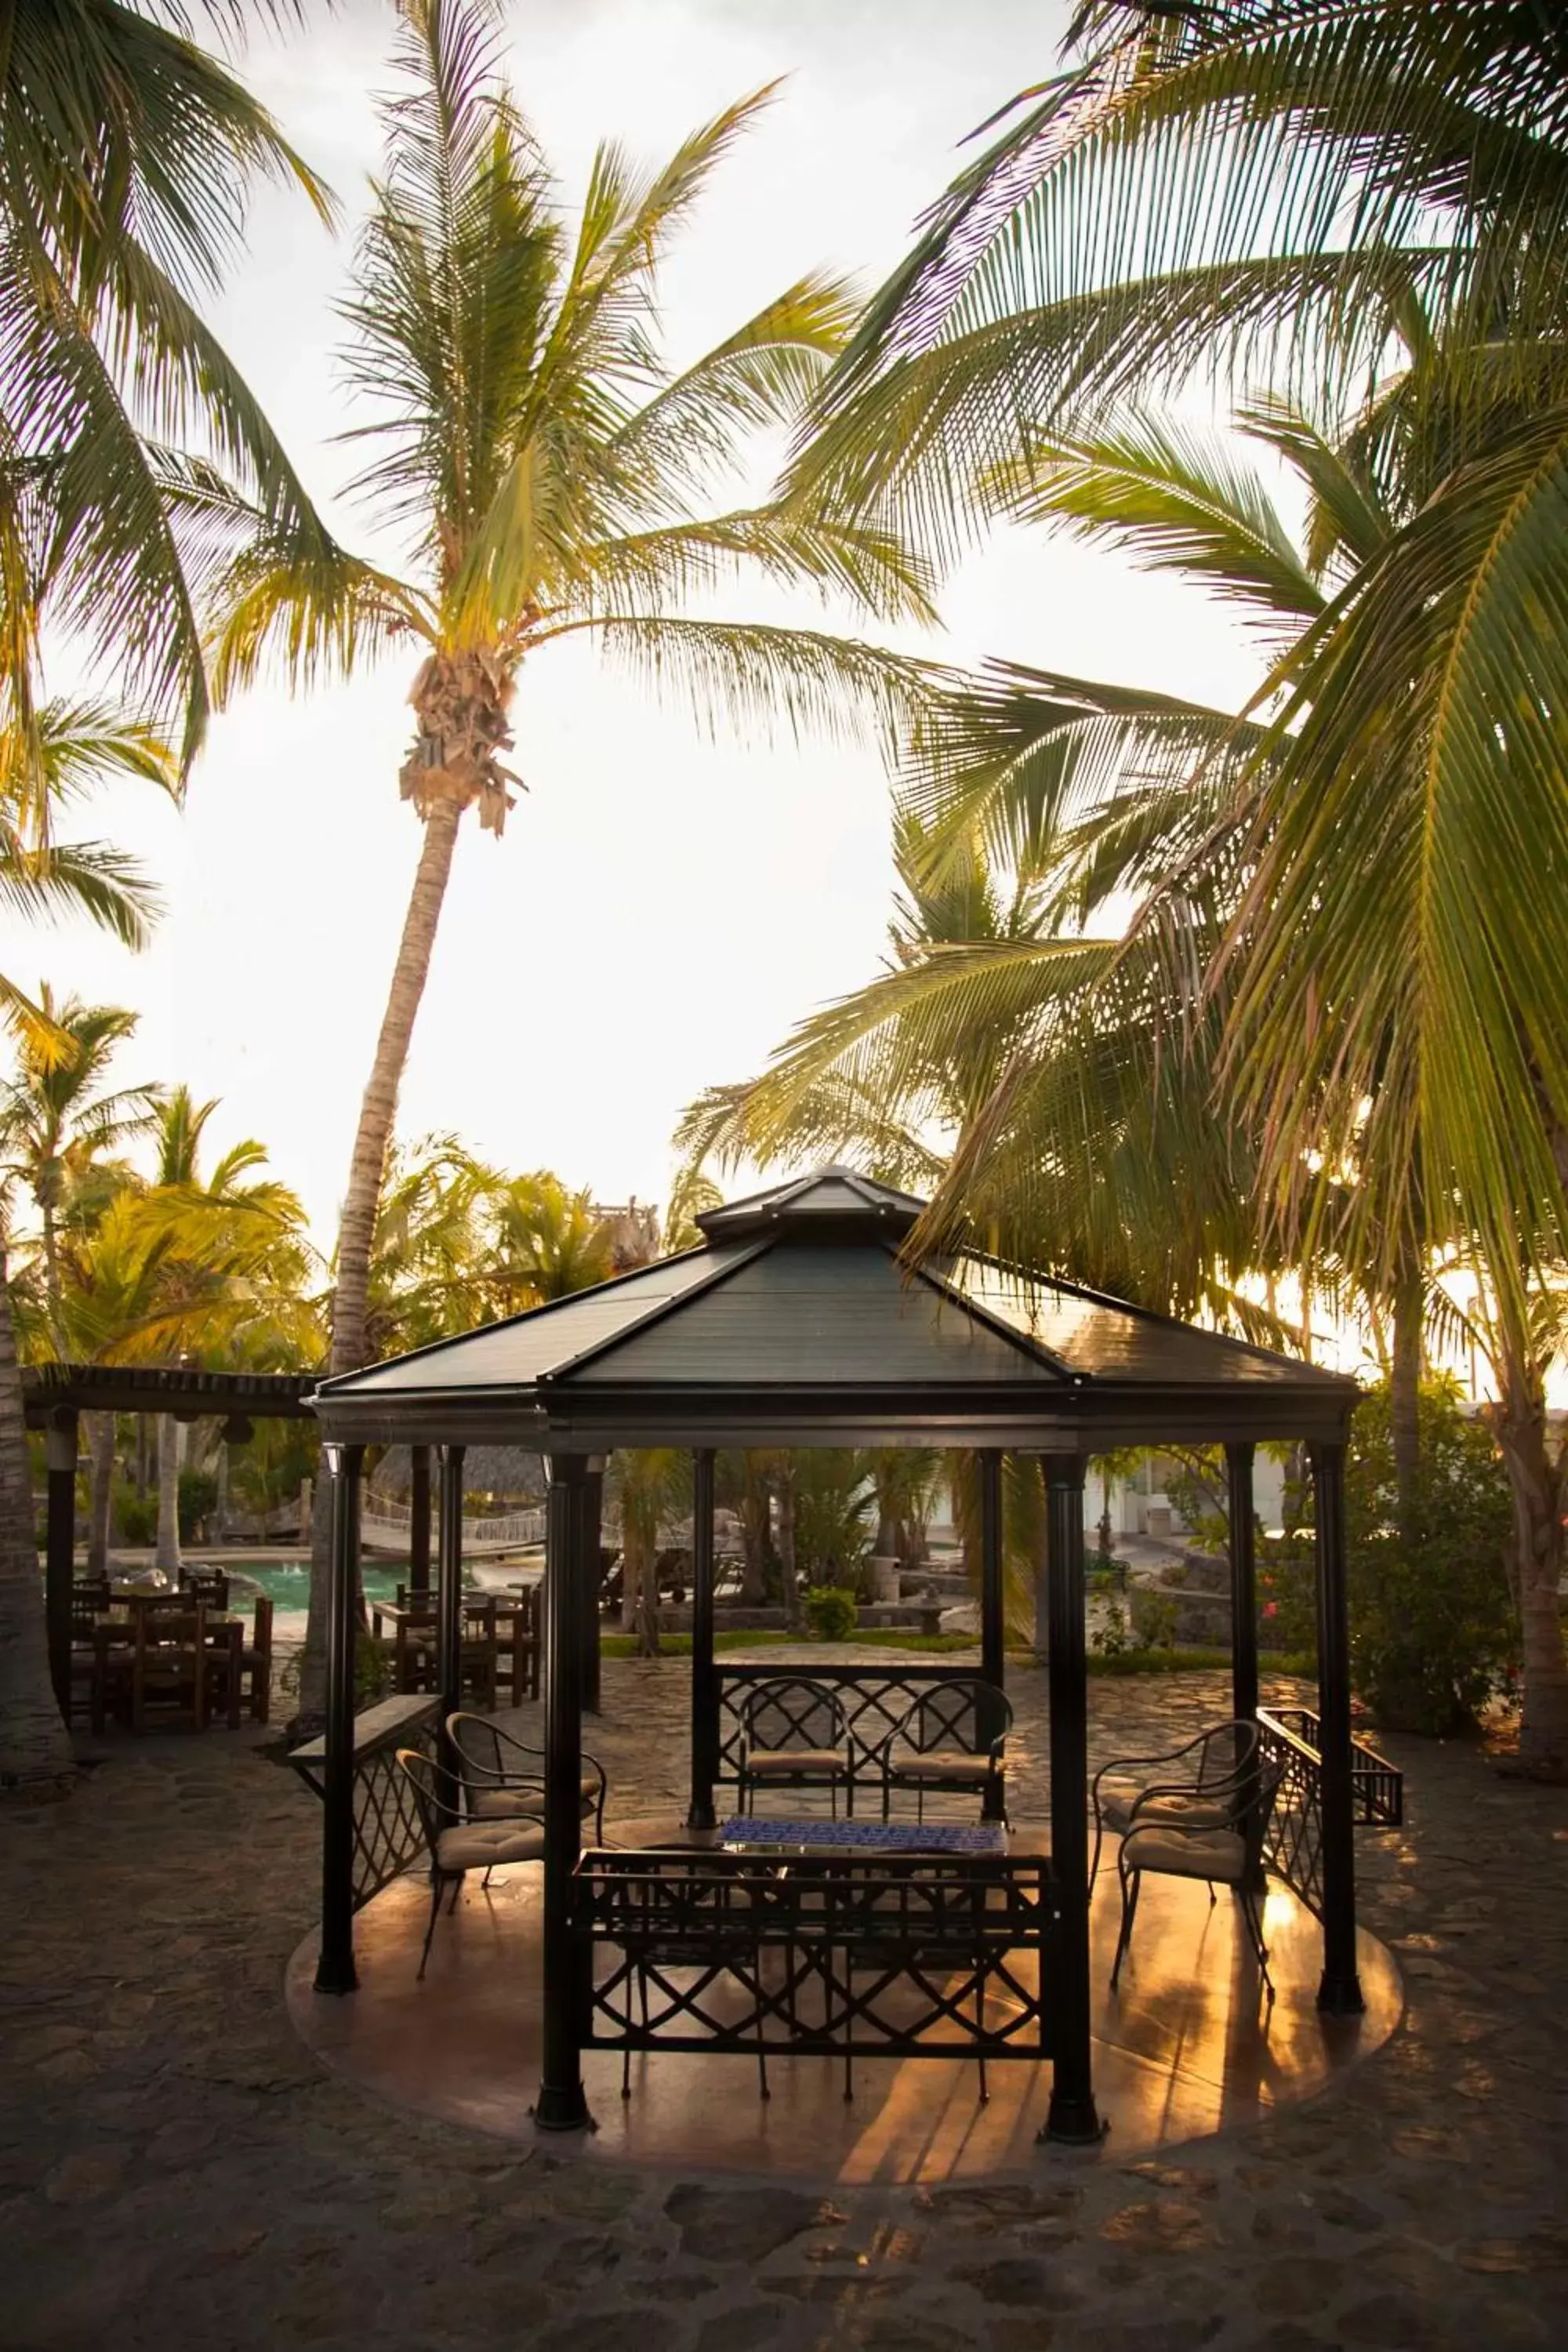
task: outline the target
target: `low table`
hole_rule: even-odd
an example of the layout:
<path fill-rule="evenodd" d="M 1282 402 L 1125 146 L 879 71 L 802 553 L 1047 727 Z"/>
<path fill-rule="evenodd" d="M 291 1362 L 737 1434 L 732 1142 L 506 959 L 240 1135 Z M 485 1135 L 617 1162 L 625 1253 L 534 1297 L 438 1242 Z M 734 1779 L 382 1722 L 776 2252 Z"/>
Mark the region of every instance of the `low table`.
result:
<path fill-rule="evenodd" d="M 997 1823 L 901 1822 L 848 1819 L 772 1818 L 738 1815 L 726 1820 L 719 1829 L 718 1843 L 723 1850 L 741 1853 L 776 1854 L 846 1853 L 972 1856 L 1005 1856 L 1008 1851 L 1007 1832 Z"/>

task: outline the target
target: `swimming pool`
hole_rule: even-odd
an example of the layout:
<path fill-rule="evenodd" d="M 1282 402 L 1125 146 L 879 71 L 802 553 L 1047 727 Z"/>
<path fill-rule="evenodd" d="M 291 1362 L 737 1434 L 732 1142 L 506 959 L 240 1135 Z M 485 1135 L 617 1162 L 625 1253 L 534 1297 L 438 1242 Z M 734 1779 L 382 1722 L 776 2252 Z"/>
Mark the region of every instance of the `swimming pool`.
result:
<path fill-rule="evenodd" d="M 231 1580 L 231 1603 L 237 1610 L 249 1607 L 258 1590 L 271 1599 L 279 1611 L 303 1611 L 309 1606 L 310 1570 L 306 1564 L 287 1564 L 267 1559 L 228 1561 L 223 1564 Z M 378 1563 L 363 1569 L 363 1588 L 369 1601 L 395 1601 L 397 1585 L 407 1582 L 410 1571 L 407 1563 Z"/>

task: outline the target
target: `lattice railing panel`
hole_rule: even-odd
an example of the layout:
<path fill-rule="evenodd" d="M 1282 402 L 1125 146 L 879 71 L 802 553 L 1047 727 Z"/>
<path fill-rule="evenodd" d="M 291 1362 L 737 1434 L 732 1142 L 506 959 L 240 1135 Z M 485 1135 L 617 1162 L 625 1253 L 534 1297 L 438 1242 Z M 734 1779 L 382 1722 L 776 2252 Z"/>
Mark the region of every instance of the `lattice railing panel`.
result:
<path fill-rule="evenodd" d="M 840 1703 L 851 1738 L 860 1752 L 878 1748 L 900 1723 L 917 1698 L 930 1697 L 934 1688 L 956 1680 L 952 1669 L 941 1667 L 867 1668 L 833 1666 L 811 1676 L 809 1681 L 831 1689 Z M 782 1680 L 778 1667 L 754 1666 L 720 1670 L 720 1779 L 738 1779 L 746 1694 L 760 1683 Z M 974 1679 L 972 1669 L 965 1669 L 964 1677 L 973 1692 Z"/>
<path fill-rule="evenodd" d="M 1281 1765 L 1281 1779 L 1265 1842 L 1267 1861 L 1316 1916 L 1321 1916 L 1323 1904 L 1321 1728 L 1320 1717 L 1306 1708 L 1278 1707 L 1258 1710 L 1263 1747 Z M 1352 1740 L 1352 1818 L 1357 1826 L 1398 1827 L 1403 1821 L 1403 1774 L 1363 1741 Z"/>
<path fill-rule="evenodd" d="M 588 1948 L 592 1981 L 585 2040 L 595 2047 L 773 2055 L 1015 2057 L 1034 2061 L 1051 2053 L 1051 1964 L 1058 1915 L 1047 1863 L 1016 1856 L 979 1864 L 923 1857 L 907 1864 L 795 1857 L 784 1869 L 752 1856 L 587 1855 L 579 1873 L 576 1925 Z"/>
<path fill-rule="evenodd" d="M 403 1697 L 380 1703 L 356 1717 L 353 1758 L 354 1792 L 353 1907 L 356 1911 L 424 1855 L 427 1846 L 413 1787 L 396 1761 L 397 1748 L 413 1748 L 428 1755 L 435 1753 L 439 1700 Z M 292 1752 L 288 1759 L 318 1796 L 325 1796 L 326 1742 L 320 1737 Z"/>

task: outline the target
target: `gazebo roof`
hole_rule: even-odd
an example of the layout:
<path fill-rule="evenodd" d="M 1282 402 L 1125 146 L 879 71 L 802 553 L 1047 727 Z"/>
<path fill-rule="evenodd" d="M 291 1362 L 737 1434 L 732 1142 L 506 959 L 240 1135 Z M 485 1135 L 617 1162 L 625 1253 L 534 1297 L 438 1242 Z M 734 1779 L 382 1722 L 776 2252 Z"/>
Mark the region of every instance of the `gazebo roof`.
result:
<path fill-rule="evenodd" d="M 1049 1276 L 1026 1274 L 969 1251 L 906 1267 L 898 1248 L 924 1203 L 843 1167 L 829 1167 L 705 1213 L 702 1245 L 555 1302 L 320 1386 L 314 1399 L 324 1435 L 352 1441 L 514 1442 L 552 1453 L 654 1444 L 754 1445 L 945 1444 L 1092 1452 L 1131 1442 L 1342 1436 L 1356 1391 L 1352 1381 Z"/>

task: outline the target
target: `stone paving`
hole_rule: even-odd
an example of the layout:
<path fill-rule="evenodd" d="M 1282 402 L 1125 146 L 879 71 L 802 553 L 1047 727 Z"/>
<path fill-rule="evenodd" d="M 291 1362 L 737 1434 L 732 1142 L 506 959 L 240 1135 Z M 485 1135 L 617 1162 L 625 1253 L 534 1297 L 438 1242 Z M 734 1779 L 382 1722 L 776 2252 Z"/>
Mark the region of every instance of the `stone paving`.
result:
<path fill-rule="evenodd" d="M 1568 1803 L 1562 1793 L 1504 1781 L 1479 1748 L 1388 1740 L 1408 1776 L 1408 1829 L 1360 1840 L 1364 1918 L 1397 1950 L 1409 1984 L 1409 2014 L 1391 2042 L 1330 2095 L 1252 2132 L 1189 2144 L 1167 2164 L 1043 2151 L 1034 2184 L 826 2194 L 593 2168 L 396 2115 L 319 2073 L 289 2031 L 279 1993 L 284 1960 L 312 1920 L 319 1816 L 314 1801 L 244 1735 L 119 1744 L 64 1806 L 0 1814 L 0 1889 L 7 1931 L 0 1972 L 0 2343 L 12 2352 L 85 2352 L 198 2342 L 217 2351 L 375 2345 L 381 2352 L 521 2346 L 552 2352 L 954 2352 L 1089 2346 L 1096 2352 L 1523 2346 L 1563 2342 L 1568 2303 Z M 685 1665 L 607 1663 L 605 1719 L 589 1733 L 631 1811 L 684 1794 Z M 1092 1743 L 1100 1755 L 1140 1748 L 1225 1710 L 1219 1676 L 1095 1682 Z M 1016 1675 L 1028 1811 L 1042 1804 L 1043 1676 Z"/>

